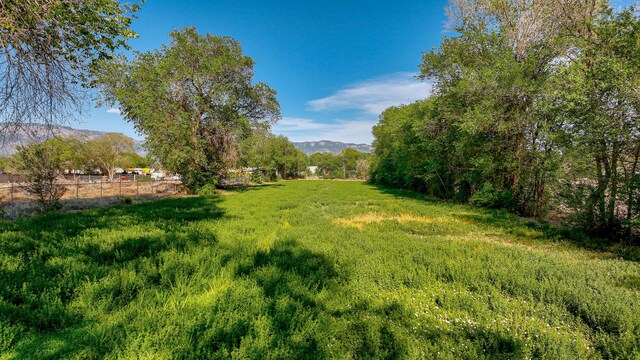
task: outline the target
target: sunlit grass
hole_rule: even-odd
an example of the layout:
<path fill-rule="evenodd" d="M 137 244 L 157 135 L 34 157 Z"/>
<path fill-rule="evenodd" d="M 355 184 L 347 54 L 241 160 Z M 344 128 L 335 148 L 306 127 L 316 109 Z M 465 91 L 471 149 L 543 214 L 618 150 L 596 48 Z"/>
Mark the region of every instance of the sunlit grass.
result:
<path fill-rule="evenodd" d="M 0 346 L 1 358 L 503 358 L 634 358 L 640 356 L 640 265 L 609 254 L 580 249 L 557 237 L 553 239 L 506 214 L 431 201 L 409 192 L 386 190 L 355 182 L 295 181 L 231 191 L 217 197 L 169 199 L 71 214 L 54 214 L 0 224 Z"/>

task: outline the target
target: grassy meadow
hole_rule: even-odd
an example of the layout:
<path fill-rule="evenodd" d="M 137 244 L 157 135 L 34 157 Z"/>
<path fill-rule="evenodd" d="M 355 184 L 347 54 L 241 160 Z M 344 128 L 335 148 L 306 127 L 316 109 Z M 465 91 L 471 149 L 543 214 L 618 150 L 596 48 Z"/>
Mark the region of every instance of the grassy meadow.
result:
<path fill-rule="evenodd" d="M 559 238 L 548 239 L 543 233 L 503 213 L 432 201 L 413 193 L 380 188 L 358 182 L 293 181 L 241 189 L 210 197 L 175 198 L 67 214 L 52 214 L 0 223 L 0 359 L 77 358 L 240 358 L 244 359 L 339 358 L 529 359 L 640 358 L 640 264 L 605 253 L 581 249 Z"/>

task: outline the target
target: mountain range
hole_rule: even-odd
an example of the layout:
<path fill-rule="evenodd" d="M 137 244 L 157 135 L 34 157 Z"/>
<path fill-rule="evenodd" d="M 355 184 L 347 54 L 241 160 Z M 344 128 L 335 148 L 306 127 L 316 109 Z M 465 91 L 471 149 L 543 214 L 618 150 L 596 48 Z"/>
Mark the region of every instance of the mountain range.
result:
<path fill-rule="evenodd" d="M 7 156 L 15 153 L 16 146 L 20 145 L 24 145 L 35 142 L 41 142 L 54 135 L 62 137 L 75 137 L 90 140 L 105 134 L 105 132 L 82 129 L 76 129 L 68 126 L 58 125 L 54 125 L 49 127 L 41 124 L 28 124 L 11 136 L 5 137 L 0 136 L 0 156 Z M 344 143 L 335 141 L 322 140 L 320 141 L 292 142 L 296 147 L 308 155 L 315 153 L 328 153 L 339 154 L 344 148 L 351 148 L 363 152 L 372 152 L 372 146 L 365 144 Z M 134 140 L 134 150 L 139 154 L 143 156 L 147 153 L 143 145 L 143 141 L 139 140 Z"/>
<path fill-rule="evenodd" d="M 75 129 L 69 126 L 57 125 L 48 126 L 41 124 L 26 124 L 9 136 L 0 136 L 0 156 L 6 156 L 14 154 L 17 146 L 30 144 L 36 142 L 41 142 L 53 136 L 58 136 L 63 138 L 68 137 L 74 137 L 87 140 L 92 140 L 106 133 L 107 132 L 83 129 Z M 133 139 L 134 143 L 134 151 L 142 156 L 146 154 L 147 150 L 143 147 L 143 141 Z"/>
<path fill-rule="evenodd" d="M 367 144 L 362 144 L 346 143 L 324 140 L 319 141 L 299 142 L 292 142 L 295 146 L 306 154 L 310 155 L 314 153 L 320 153 L 324 152 L 328 153 L 339 154 L 342 150 L 347 148 L 351 148 L 358 151 L 367 153 L 372 152 L 372 147 Z"/>

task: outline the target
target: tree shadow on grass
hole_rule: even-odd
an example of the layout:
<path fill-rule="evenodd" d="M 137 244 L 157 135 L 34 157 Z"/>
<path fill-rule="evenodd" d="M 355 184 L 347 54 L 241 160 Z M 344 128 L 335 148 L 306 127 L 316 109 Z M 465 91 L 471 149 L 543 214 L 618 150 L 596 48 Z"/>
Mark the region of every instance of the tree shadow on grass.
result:
<path fill-rule="evenodd" d="M 318 294 L 324 290 L 333 289 L 339 276 L 331 260 L 325 256 L 306 249 L 294 241 L 277 242 L 267 251 L 259 251 L 248 257 L 235 253 L 235 278 L 239 281 L 257 285 L 259 293 L 252 292 L 249 288 L 238 287 L 228 290 L 221 298 L 214 308 L 212 313 L 193 327 L 191 333 L 192 347 L 177 357 L 202 358 L 216 357 L 238 352 L 248 354 L 253 358 L 261 358 L 269 356 L 277 357 L 316 359 L 326 358 L 328 354 L 320 345 L 317 321 L 321 313 L 325 312 L 325 306 L 318 298 Z M 260 330 L 273 335 L 267 339 L 256 339 Z M 243 343 L 243 339 L 254 339 L 255 343 L 247 342 Z M 223 262 L 232 263 L 230 258 L 224 258 Z"/>
<path fill-rule="evenodd" d="M 75 213 L 53 212 L 30 218 L 21 218 L 14 221 L 0 222 L 0 230 L 5 231 L 15 231 L 35 239 L 39 239 L 46 236 L 48 241 L 66 239 L 88 229 L 120 229 L 140 225 L 144 226 L 161 225 L 175 225 L 195 221 L 220 218 L 223 214 L 218 205 L 220 199 L 216 197 L 189 197 L 185 198 L 168 198 L 132 205 L 122 205 L 105 208 L 98 208 Z"/>
<path fill-rule="evenodd" d="M 504 210 L 477 208 L 473 208 L 473 213 L 466 212 L 453 214 L 452 216 L 479 226 L 486 229 L 498 229 L 506 234 L 514 236 L 514 240 L 520 241 L 529 245 L 534 244 L 557 243 L 561 242 L 574 247 L 594 251 L 604 258 L 619 257 L 631 261 L 640 261 L 640 246 L 612 243 L 608 240 L 589 236 L 581 232 L 572 230 L 562 226 L 553 224 L 546 221 L 527 218 L 521 218 Z M 395 189 L 379 185 L 369 184 L 372 188 L 381 193 L 391 195 L 398 198 L 416 200 L 432 204 L 442 204 L 461 205 L 450 201 L 430 198 L 420 193 L 403 189 Z"/>
<path fill-rule="evenodd" d="M 609 240 L 588 235 L 580 231 L 534 219 L 521 218 L 502 210 L 480 209 L 475 209 L 475 213 L 456 214 L 459 218 L 487 229 L 497 228 L 506 234 L 513 236 L 515 241 L 531 245 L 559 244 L 574 248 L 592 251 L 597 258 L 608 259 L 621 258 L 625 260 L 636 262 L 640 261 L 640 246 L 620 243 L 613 243 Z"/>
<path fill-rule="evenodd" d="M 327 358 L 333 355 L 326 345 L 331 336 L 345 341 L 349 356 L 361 358 L 402 358 L 408 356 L 409 340 L 404 332 L 413 325 L 407 319 L 412 315 L 397 302 L 376 307 L 363 299 L 353 310 L 334 311 L 336 304 L 329 302 L 328 297 L 346 293 L 350 275 L 341 267 L 339 271 L 331 257 L 312 251 L 293 240 L 276 240 L 268 250 L 249 251 L 243 246 L 221 246 L 215 237 L 189 232 L 188 224 L 216 220 L 226 216 L 216 205 L 218 200 L 214 198 L 169 199 L 137 205 L 95 210 L 77 214 L 54 214 L 7 224 L 11 237 L 0 235 L 0 256 L 6 257 L 0 269 L 0 319 L 15 331 L 15 340 L 9 340 L 0 351 L 11 351 L 19 358 L 65 358 L 79 355 L 98 358 L 111 354 L 116 356 L 136 338 L 135 327 L 127 327 L 126 318 L 111 323 L 88 320 L 68 306 L 78 295 L 75 291 L 88 283 L 92 288 L 82 290 L 88 304 L 98 303 L 106 313 L 119 310 L 134 301 L 142 290 L 167 291 L 177 276 L 190 276 L 188 264 L 176 263 L 185 267 L 174 274 L 158 269 L 163 253 L 171 256 L 180 251 L 200 252 L 203 246 L 215 246 L 220 267 L 232 270 L 233 285 L 197 308 L 197 316 L 190 325 L 172 327 L 188 342 L 172 350 L 175 358 L 210 358 L 235 356 L 250 358 Z M 517 354 L 518 344 L 511 339 L 479 333 L 465 337 L 495 343 L 496 353 Z M 126 228 L 136 228 L 129 234 L 114 234 L 109 243 L 93 242 L 87 234 L 98 229 L 107 232 Z M 438 341 L 449 336 L 447 332 L 433 329 L 429 336 Z M 146 227 L 157 230 L 148 234 L 137 232 Z M 29 333 L 25 337 L 17 332 Z"/>
<path fill-rule="evenodd" d="M 93 283 L 92 294 L 96 301 L 112 300 L 114 308 L 124 306 L 135 299 L 140 289 L 160 286 L 173 281 L 162 277 L 175 276 L 161 271 L 161 254 L 180 252 L 200 246 L 216 246 L 217 240 L 214 233 L 204 233 L 205 230 L 186 226 L 194 222 L 217 220 L 225 215 L 217 205 L 218 200 L 214 198 L 174 198 L 134 205 L 92 210 L 80 213 L 54 213 L 0 224 L 0 318 L 4 324 L 22 332 L 37 333 L 45 337 L 74 331 L 87 325 L 82 313 L 73 310 L 68 306 L 76 298 L 78 289 Z M 70 342 L 51 357 L 63 357 L 64 352 L 75 347 Z M 24 357 L 29 358 L 33 348 L 25 349 Z M 9 344 L 14 343 L 21 339 L 18 334 Z"/>
<path fill-rule="evenodd" d="M 391 195 L 398 198 L 417 200 L 429 203 L 445 203 L 448 201 L 432 198 L 422 193 L 404 189 L 393 188 L 381 185 L 369 183 L 366 183 L 367 186 L 376 191 L 383 194 Z"/>
<path fill-rule="evenodd" d="M 268 251 L 258 251 L 249 263 L 241 264 L 236 271 L 237 276 L 248 276 L 255 279 L 267 297 L 274 297 L 285 294 L 306 306 L 322 306 L 314 301 L 312 295 L 331 286 L 338 275 L 332 262 L 324 255 L 315 253 L 298 245 L 295 241 L 286 241 L 275 245 Z"/>
<path fill-rule="evenodd" d="M 225 192 L 230 193 L 243 193 L 251 191 L 255 191 L 267 189 L 274 188 L 282 187 L 283 185 L 279 183 L 268 183 L 266 184 L 261 184 L 239 185 L 227 185 L 220 188 Z"/>
<path fill-rule="evenodd" d="M 398 329 L 397 324 L 403 324 L 407 330 L 412 326 L 407 320 L 411 315 L 397 302 L 379 307 L 371 305 L 366 299 L 357 300 L 354 307 L 343 310 L 335 310 L 336 303 L 330 301 L 326 294 L 338 295 L 345 291 L 344 284 L 349 284 L 349 274 L 338 270 L 330 258 L 301 246 L 297 241 L 276 241 L 269 250 L 259 251 L 237 263 L 234 278 L 244 283 L 226 291 L 218 300 L 205 317 L 192 327 L 189 338 L 193 340 L 191 347 L 176 355 L 185 358 L 206 358 L 227 357 L 231 354 L 252 358 L 263 358 L 322 359 L 337 356 L 389 359 L 406 358 L 409 353 L 409 344 L 403 329 Z M 339 355 L 331 352 L 331 339 L 344 344 L 348 352 Z"/>
<path fill-rule="evenodd" d="M 337 317 L 352 318 L 349 328 L 349 334 L 361 334 L 361 340 L 358 347 L 358 356 L 365 358 L 406 358 L 409 354 L 406 333 L 397 329 L 416 329 L 416 324 L 413 320 L 415 315 L 401 303 L 396 300 L 375 306 L 365 299 L 346 310 L 332 312 L 332 316 Z M 458 351 L 471 349 L 459 348 L 466 340 L 475 344 L 475 350 L 464 354 L 457 354 L 456 357 L 465 358 L 480 358 L 503 359 L 526 358 L 526 346 L 523 341 L 510 334 L 498 332 L 488 326 L 457 326 L 448 328 L 441 325 L 427 322 L 424 327 L 420 327 L 419 335 L 420 341 L 432 344 L 436 348 L 444 349 L 448 346 L 458 347 Z M 385 320 L 374 326 L 366 321 L 372 317 Z M 442 357 L 431 354 L 434 358 Z M 441 347 L 444 342 L 449 345 Z"/>

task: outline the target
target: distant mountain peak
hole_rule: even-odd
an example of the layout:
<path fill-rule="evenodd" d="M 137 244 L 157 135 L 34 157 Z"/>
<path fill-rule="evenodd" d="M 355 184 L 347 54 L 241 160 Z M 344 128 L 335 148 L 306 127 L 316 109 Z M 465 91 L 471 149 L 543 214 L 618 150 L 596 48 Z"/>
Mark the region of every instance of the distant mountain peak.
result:
<path fill-rule="evenodd" d="M 347 148 L 351 148 L 355 150 L 368 153 L 373 151 L 371 145 L 365 144 L 345 143 L 341 142 L 326 140 L 320 140 L 318 141 L 294 142 L 293 143 L 295 146 L 306 154 L 310 155 L 314 153 L 320 153 L 325 152 L 329 153 L 338 154 L 343 150 Z"/>
<path fill-rule="evenodd" d="M 69 126 L 61 125 L 56 125 L 48 126 L 41 124 L 24 124 L 22 130 L 12 136 L 3 139 L 0 136 L 0 156 L 6 156 L 15 153 L 17 145 L 26 145 L 30 143 L 43 141 L 49 138 L 53 135 L 64 137 L 76 137 L 90 140 L 100 136 L 106 133 L 101 131 L 81 129 L 76 129 Z M 317 141 L 293 142 L 296 147 L 308 155 L 315 153 L 329 153 L 338 154 L 343 150 L 347 148 L 351 148 L 358 151 L 368 153 L 372 152 L 372 147 L 368 144 L 345 143 L 336 141 L 326 140 L 321 140 Z M 138 140 L 134 140 L 135 146 L 134 148 L 137 153 L 143 156 L 147 153 L 143 145 L 143 141 Z"/>
<path fill-rule="evenodd" d="M 0 156 L 6 156 L 14 154 L 18 145 L 27 145 L 31 143 L 44 141 L 52 136 L 69 137 L 74 137 L 87 140 L 94 139 L 109 132 L 83 129 L 77 129 L 64 125 L 49 125 L 34 123 L 22 124 L 20 128 L 16 133 L 10 135 L 5 138 L 0 135 Z M 134 139 L 134 151 L 143 156 L 147 153 L 142 141 Z"/>

